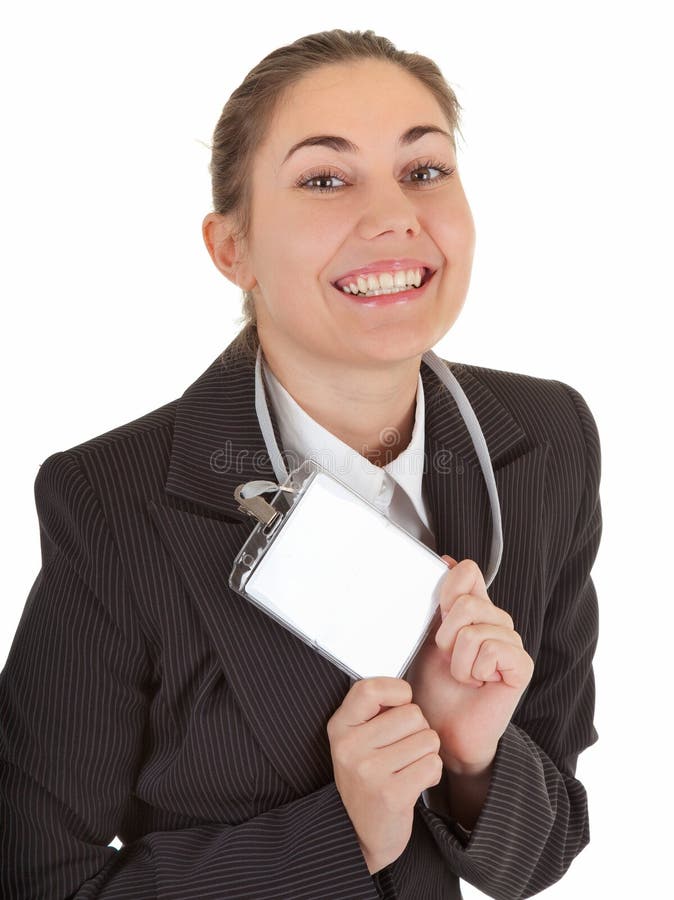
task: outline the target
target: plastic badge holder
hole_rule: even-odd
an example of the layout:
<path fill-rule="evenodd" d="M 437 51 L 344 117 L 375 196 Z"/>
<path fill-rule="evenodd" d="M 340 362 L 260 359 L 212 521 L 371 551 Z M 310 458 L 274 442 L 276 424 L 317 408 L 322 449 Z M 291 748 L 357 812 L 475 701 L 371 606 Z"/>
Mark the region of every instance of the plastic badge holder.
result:
<path fill-rule="evenodd" d="M 439 602 L 439 583 L 448 570 L 446 563 L 430 549 L 312 459 L 291 472 L 281 487 L 268 482 L 268 491 L 278 489 L 269 504 L 258 495 L 246 500 L 246 484 L 234 491 L 241 508 L 260 520 L 236 557 L 229 580 L 230 586 L 353 678 L 381 676 L 402 677 L 426 637 Z"/>

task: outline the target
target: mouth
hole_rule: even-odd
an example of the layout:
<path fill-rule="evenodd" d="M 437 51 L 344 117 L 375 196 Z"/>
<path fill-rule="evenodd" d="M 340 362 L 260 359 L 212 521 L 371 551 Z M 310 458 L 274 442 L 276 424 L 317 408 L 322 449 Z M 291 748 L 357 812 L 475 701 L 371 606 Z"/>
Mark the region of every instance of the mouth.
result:
<path fill-rule="evenodd" d="M 339 293 L 348 298 L 358 301 L 374 301 L 379 302 L 409 299 L 423 290 L 432 278 L 437 270 L 426 267 L 418 267 L 404 272 L 371 274 L 367 276 L 357 276 L 341 278 L 331 284 Z"/>

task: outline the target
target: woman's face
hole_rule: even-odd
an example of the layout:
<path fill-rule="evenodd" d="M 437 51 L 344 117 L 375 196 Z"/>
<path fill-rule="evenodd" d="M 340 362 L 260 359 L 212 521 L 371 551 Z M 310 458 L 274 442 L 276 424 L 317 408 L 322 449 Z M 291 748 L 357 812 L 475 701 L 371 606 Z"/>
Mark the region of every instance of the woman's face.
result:
<path fill-rule="evenodd" d="M 474 223 L 459 177 L 455 150 L 447 136 L 448 124 L 436 100 L 425 86 L 394 64 L 369 60 L 322 67 L 294 86 L 279 105 L 266 137 L 255 155 L 252 174 L 251 226 L 238 283 L 254 292 L 260 338 L 264 351 L 289 359 L 351 365 L 398 361 L 418 356 L 437 343 L 457 319 L 468 289 L 475 241 Z M 423 275 L 422 288 L 391 291 L 391 278 L 379 280 L 379 272 L 392 275 L 394 287 L 415 268 Z M 362 297 L 341 289 L 344 283 L 385 292 L 377 297 Z M 293 150 L 298 143 L 317 136 L 322 139 Z M 440 130 L 423 133 L 428 125 Z"/>

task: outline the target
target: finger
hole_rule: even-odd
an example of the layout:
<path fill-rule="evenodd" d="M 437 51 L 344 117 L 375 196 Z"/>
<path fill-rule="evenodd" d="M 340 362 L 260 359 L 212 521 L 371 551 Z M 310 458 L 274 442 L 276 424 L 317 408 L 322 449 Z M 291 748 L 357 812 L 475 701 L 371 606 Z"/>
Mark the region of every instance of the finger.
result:
<path fill-rule="evenodd" d="M 528 684 L 532 677 L 534 665 L 533 661 L 523 648 L 502 640 L 486 639 L 481 645 L 471 673 L 476 680 L 485 682 L 500 680 L 511 688 L 524 689 Z"/>
<path fill-rule="evenodd" d="M 479 624 L 466 626 L 460 629 L 456 638 L 450 660 L 450 671 L 453 678 L 462 684 L 481 683 L 489 678 L 478 679 L 474 674 L 474 669 L 483 643 L 488 640 L 506 643 L 521 648 L 522 644 L 521 638 L 515 631 L 496 625 Z M 490 680 L 500 680 L 500 675 Z"/>
<path fill-rule="evenodd" d="M 429 729 L 429 723 L 418 704 L 411 703 L 400 707 L 390 708 L 362 725 L 363 733 L 369 736 L 370 746 L 380 748 L 404 739 L 409 736 Z"/>
<path fill-rule="evenodd" d="M 381 753 L 380 760 L 385 772 L 398 772 L 429 754 L 437 754 L 441 747 L 440 737 L 434 730 L 427 729 L 411 735 L 402 740 L 395 742 L 391 742 L 383 747 L 379 748 Z"/>
<path fill-rule="evenodd" d="M 444 617 L 435 637 L 436 645 L 445 652 L 451 655 L 458 632 L 466 626 L 482 624 L 499 626 L 514 632 L 514 625 L 511 616 L 504 610 L 496 606 L 487 598 L 479 597 L 472 594 L 465 594 L 456 598 L 448 612 Z"/>
<path fill-rule="evenodd" d="M 458 596 L 472 593 L 485 599 L 489 600 L 484 578 L 476 562 L 469 559 L 465 559 L 455 565 L 444 575 L 440 589 L 440 601 L 441 613 L 447 613 Z"/>
<path fill-rule="evenodd" d="M 436 754 L 426 754 L 411 764 L 400 770 L 389 775 L 393 782 L 392 786 L 401 805 L 397 808 L 410 809 L 419 796 L 419 788 L 425 785 L 429 786 L 439 784 L 443 771 L 443 764 L 440 755 Z"/>
<path fill-rule="evenodd" d="M 341 706 L 332 718 L 338 720 L 340 724 L 349 725 L 358 725 L 370 720 L 384 710 L 410 703 L 412 699 L 412 689 L 410 684 L 402 679 L 385 676 L 377 676 L 358 680 L 354 683 L 345 698 Z"/>

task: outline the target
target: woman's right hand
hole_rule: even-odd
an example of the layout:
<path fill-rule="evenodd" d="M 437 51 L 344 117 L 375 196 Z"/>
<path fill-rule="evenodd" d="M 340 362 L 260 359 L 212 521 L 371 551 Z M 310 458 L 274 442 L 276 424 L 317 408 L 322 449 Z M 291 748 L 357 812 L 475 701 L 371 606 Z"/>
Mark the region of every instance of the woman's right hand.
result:
<path fill-rule="evenodd" d="M 398 858 L 405 848 L 411 836 L 415 803 L 422 791 L 441 782 L 442 761 L 439 755 L 440 740 L 436 731 L 432 730 L 418 705 L 413 703 L 411 685 L 402 679 L 381 676 L 356 681 L 327 724 L 336 786 L 356 832 L 369 872 L 373 874 Z"/>

